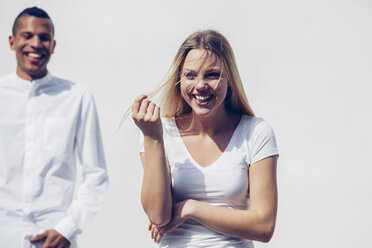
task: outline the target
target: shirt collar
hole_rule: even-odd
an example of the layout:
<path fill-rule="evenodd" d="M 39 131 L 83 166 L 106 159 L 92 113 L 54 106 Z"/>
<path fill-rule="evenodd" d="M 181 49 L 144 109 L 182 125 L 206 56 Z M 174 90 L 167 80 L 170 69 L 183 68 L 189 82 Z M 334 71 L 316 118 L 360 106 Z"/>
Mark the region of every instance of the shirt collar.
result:
<path fill-rule="evenodd" d="M 52 77 L 52 75 L 48 72 L 44 77 L 37 79 L 31 81 L 25 80 L 19 77 L 15 72 L 14 77 L 14 78 L 18 85 L 19 85 L 24 88 L 29 89 L 34 88 L 34 89 L 42 87 L 42 86 L 47 84 L 51 81 Z"/>

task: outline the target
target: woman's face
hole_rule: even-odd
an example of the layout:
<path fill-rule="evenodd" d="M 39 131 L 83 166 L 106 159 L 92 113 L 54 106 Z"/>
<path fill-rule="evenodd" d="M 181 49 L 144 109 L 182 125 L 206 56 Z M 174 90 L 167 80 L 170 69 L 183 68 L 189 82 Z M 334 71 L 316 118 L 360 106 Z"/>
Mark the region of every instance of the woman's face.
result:
<path fill-rule="evenodd" d="M 220 111 L 226 111 L 224 101 L 226 96 L 228 85 L 227 81 L 223 74 L 222 60 L 210 51 L 203 49 L 192 49 L 187 55 L 181 70 L 180 83 L 181 95 L 191 108 L 194 113 L 201 116 L 208 116 L 217 113 L 221 113 Z"/>

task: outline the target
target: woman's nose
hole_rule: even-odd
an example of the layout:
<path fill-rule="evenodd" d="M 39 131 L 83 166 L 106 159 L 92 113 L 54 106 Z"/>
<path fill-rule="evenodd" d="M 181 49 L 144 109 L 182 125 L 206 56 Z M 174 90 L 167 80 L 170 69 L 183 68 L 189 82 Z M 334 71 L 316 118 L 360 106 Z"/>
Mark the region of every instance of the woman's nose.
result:
<path fill-rule="evenodd" d="M 197 89 L 201 89 L 208 88 L 208 84 L 206 80 L 204 78 L 201 78 L 197 79 L 197 80 L 195 84 L 195 88 Z"/>

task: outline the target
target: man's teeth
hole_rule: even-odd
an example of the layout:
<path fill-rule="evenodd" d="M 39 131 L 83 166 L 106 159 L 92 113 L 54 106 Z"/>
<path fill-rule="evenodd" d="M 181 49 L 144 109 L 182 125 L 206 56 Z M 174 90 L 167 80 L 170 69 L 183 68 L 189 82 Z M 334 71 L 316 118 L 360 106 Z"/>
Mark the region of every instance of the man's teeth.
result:
<path fill-rule="evenodd" d="M 205 96 L 195 95 L 195 97 L 197 100 L 204 101 L 208 100 L 212 98 L 212 95 Z"/>
<path fill-rule="evenodd" d="M 41 54 L 35 53 L 28 53 L 28 56 L 32 58 L 41 58 Z"/>

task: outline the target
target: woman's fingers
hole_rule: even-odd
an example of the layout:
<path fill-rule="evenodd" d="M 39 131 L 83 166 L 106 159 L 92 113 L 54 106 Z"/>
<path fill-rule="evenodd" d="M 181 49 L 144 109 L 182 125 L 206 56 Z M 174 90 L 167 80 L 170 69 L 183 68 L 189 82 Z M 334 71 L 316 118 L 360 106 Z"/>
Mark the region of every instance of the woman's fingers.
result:
<path fill-rule="evenodd" d="M 160 108 L 154 103 L 149 100 L 148 100 L 146 95 L 140 95 L 140 96 L 136 98 L 132 106 L 132 118 L 137 121 L 143 121 L 141 120 L 148 121 L 155 121 L 160 118 Z"/>
<path fill-rule="evenodd" d="M 135 118 L 138 113 L 139 112 L 142 101 L 147 98 L 147 95 L 141 95 L 139 96 L 135 99 L 133 104 L 132 107 L 132 117 Z"/>
<path fill-rule="evenodd" d="M 145 122 L 146 121 L 154 119 L 152 118 L 154 114 L 154 109 L 155 111 L 156 105 L 152 102 L 150 102 L 147 107 L 146 112 L 144 118 Z"/>
<path fill-rule="evenodd" d="M 135 123 L 145 136 L 148 136 L 153 138 L 158 139 L 162 137 L 162 126 L 160 116 L 160 108 L 154 103 L 147 99 L 147 95 L 142 95 L 137 97 L 134 102 L 132 106 L 132 117 Z"/>
<path fill-rule="evenodd" d="M 153 116 L 158 119 L 160 118 L 160 107 L 159 106 L 155 106 L 155 108 Z"/>
<path fill-rule="evenodd" d="M 156 236 L 154 240 L 156 243 L 159 243 L 162 237 L 160 234 L 160 232 L 158 231 Z"/>
<path fill-rule="evenodd" d="M 154 241 L 155 239 L 155 238 L 157 234 L 157 230 L 155 226 L 156 225 L 152 225 L 151 230 L 151 237 Z"/>
<path fill-rule="evenodd" d="M 151 102 L 147 99 L 143 99 L 141 103 L 139 111 L 137 115 L 137 118 L 143 119 L 147 111 L 147 109 L 149 105 Z"/>
<path fill-rule="evenodd" d="M 157 241 L 159 238 L 159 232 L 156 226 L 155 225 L 151 225 L 151 231 L 150 229 L 151 233 L 151 238 L 155 241 L 153 242 L 157 242 Z"/>
<path fill-rule="evenodd" d="M 152 229 L 152 225 L 153 225 L 150 221 L 148 228 L 149 231 L 153 230 Z"/>
<path fill-rule="evenodd" d="M 149 226 L 149 230 L 151 233 L 151 238 L 155 241 L 153 242 L 159 243 L 163 235 L 160 231 L 161 231 L 162 227 L 155 227 L 157 226 L 150 223 Z"/>

